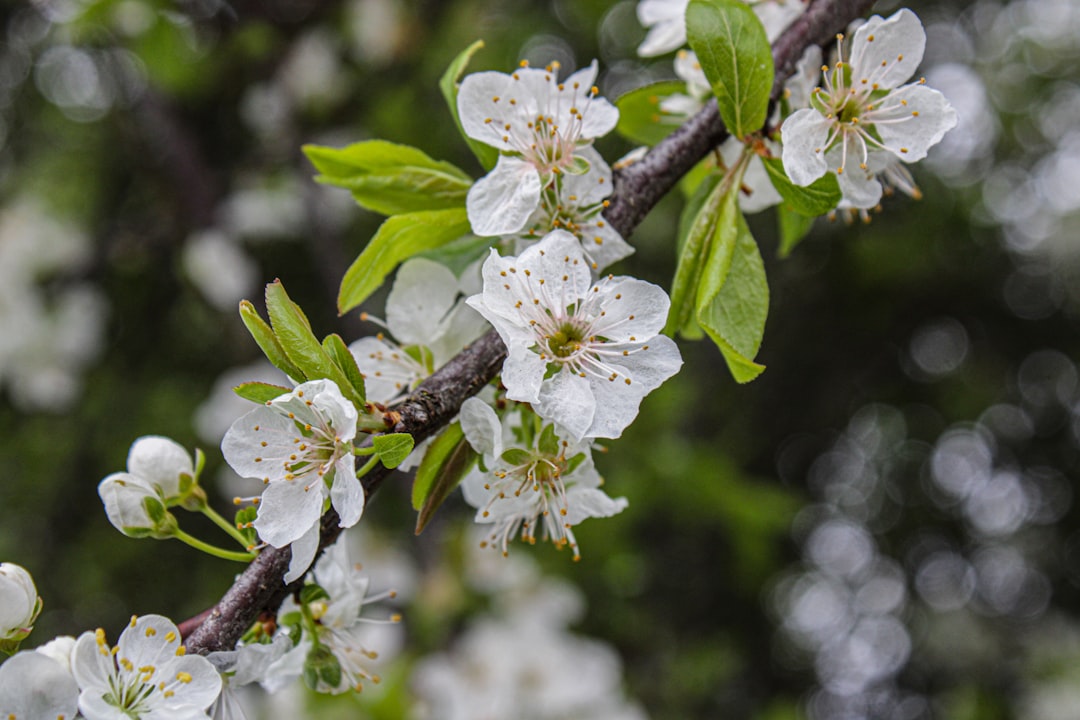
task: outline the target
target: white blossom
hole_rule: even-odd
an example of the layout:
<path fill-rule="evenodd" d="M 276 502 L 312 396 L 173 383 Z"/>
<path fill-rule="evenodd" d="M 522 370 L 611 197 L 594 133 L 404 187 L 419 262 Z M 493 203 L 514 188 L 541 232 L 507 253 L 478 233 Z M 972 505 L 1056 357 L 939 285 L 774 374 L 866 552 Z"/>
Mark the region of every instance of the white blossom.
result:
<path fill-rule="evenodd" d="M 611 168 L 591 146 L 579 151 L 579 155 L 589 163 L 589 171 L 579 175 L 565 173 L 557 175 L 552 183 L 542 192 L 540 205 L 519 232 L 513 235 L 515 253 L 519 253 L 552 230 L 559 229 L 568 231 L 579 239 L 582 249 L 594 272 L 598 272 L 633 253 L 633 249 L 601 214 L 608 205 L 606 199 L 613 191 Z"/>
<path fill-rule="evenodd" d="M 28 635 L 41 608 L 41 601 L 38 596 L 34 582 L 30 573 L 17 564 L 0 562 L 0 641 L 9 640 L 18 642 Z"/>
<path fill-rule="evenodd" d="M 9 658 L 0 668 L 0 717 L 21 720 L 56 719 L 75 718 L 79 689 L 70 672 L 60 663 L 43 653 L 35 651 L 23 651 Z"/>
<path fill-rule="evenodd" d="M 515 440 L 510 418 L 500 421 L 490 406 L 476 398 L 469 398 L 461 408 L 461 425 L 473 449 L 483 455 L 483 469 L 476 468 L 461 482 L 465 500 L 477 508 L 476 523 L 494 525 L 483 542 L 501 549 L 506 555 L 508 543 L 519 533 L 525 542 L 535 543 L 538 533 L 559 548 L 569 547 L 575 560 L 581 558 L 573 527 L 589 517 L 610 517 L 622 511 L 628 504 L 625 498 L 612 499 L 599 488 L 602 481 L 592 462 L 590 448 L 576 441 L 564 439 L 550 422 L 538 430 L 524 448 Z"/>
<path fill-rule="evenodd" d="M 363 617 L 364 606 L 395 596 L 393 591 L 369 596 L 369 578 L 360 572 L 360 566 L 350 560 L 347 542 L 341 537 L 320 559 L 313 573 L 313 580 L 327 592 L 328 598 L 311 603 L 308 608 L 316 622 L 317 637 L 305 637 L 298 646 L 306 656 L 304 669 L 309 685 L 314 680 L 313 690 L 324 693 L 338 694 L 350 691 L 361 691 L 365 682 L 379 683 L 381 678 L 371 667 L 379 657 L 379 653 L 368 648 L 364 637 L 366 628 L 374 624 L 395 624 L 401 619 L 395 614 L 388 621 Z M 328 674 L 311 672 L 312 662 L 324 667 L 331 666 L 335 671 Z M 281 614 L 287 613 L 296 606 L 288 603 L 282 607 Z M 336 677 L 336 682 L 328 682 L 326 677 Z"/>
<path fill-rule="evenodd" d="M 640 0 L 637 6 L 638 21 L 649 30 L 646 37 L 637 49 L 640 57 L 655 57 L 683 47 L 687 44 L 685 17 L 690 0 Z M 774 40 L 804 12 L 806 5 L 802 0 L 758 0 L 749 2 L 765 30 L 769 43 Z"/>
<path fill-rule="evenodd" d="M 578 151 L 615 128 L 619 111 L 605 99 L 598 97 L 599 90 L 594 85 L 598 66 L 594 61 L 560 82 L 556 62 L 544 69 L 522 67 L 510 74 L 489 71 L 471 74 L 462 82 L 458 98 L 459 115 L 465 135 L 501 150 L 496 167 L 472 186 L 467 197 L 468 216 L 474 233 L 483 236 L 499 236 L 519 232 L 540 204 L 541 191 L 560 173 L 583 173 L 587 164 Z"/>
<path fill-rule="evenodd" d="M 78 638 L 72 657 L 72 672 L 80 688 L 79 710 L 87 720 L 106 720 L 178 718 L 190 719 L 207 717 L 206 710 L 219 694 L 221 687 L 220 675 L 205 657 L 185 654 L 178 629 L 170 620 L 157 614 L 135 618 L 123 632 L 115 648 L 108 646 L 103 629 L 85 633 Z"/>
<path fill-rule="evenodd" d="M 901 86 L 914 72 L 922 58 L 926 37 L 918 17 L 904 8 L 887 19 L 875 16 L 859 27 L 850 46 L 850 59 L 845 62 L 841 44 L 840 59 L 825 78 L 825 87 L 811 94 L 811 107 L 793 112 L 782 126 L 784 166 L 793 183 L 806 187 L 832 169 L 838 174 L 845 200 L 855 208 L 871 208 L 879 202 L 883 189 L 871 170 L 874 154 L 888 154 L 906 163 L 918 161 L 957 123 L 956 112 L 940 92 L 924 86 L 923 81 Z"/>
<path fill-rule="evenodd" d="M 302 575 L 310 565 L 318 546 L 319 522 L 327 496 L 340 516 L 340 526 L 349 528 L 358 521 L 364 509 L 364 492 L 356 477 L 352 441 L 356 434 L 358 414 L 354 406 L 344 398 L 337 386 L 331 380 L 313 380 L 305 383 L 241 417 L 231 426 L 222 442 L 224 459 L 240 476 L 261 479 L 267 486 L 261 497 L 254 526 L 262 539 L 275 547 L 292 546 L 292 560 L 285 581 L 290 582 Z"/>
<path fill-rule="evenodd" d="M 617 438 L 635 417 L 642 398 L 679 370 L 682 360 L 673 340 L 658 334 L 666 321 L 670 300 L 662 289 L 650 283 L 632 278 L 607 276 L 593 285 L 589 266 L 575 237 L 563 231 L 554 231 L 516 257 L 500 257 L 493 249 L 483 268 L 484 290 L 467 301 L 496 327 L 509 352 L 501 373 L 509 399 L 532 403 L 539 415 L 559 425 L 574 438 Z"/>
<path fill-rule="evenodd" d="M 222 690 L 210 709 L 210 716 L 215 720 L 246 720 L 246 715 L 237 693 L 238 688 L 256 682 L 260 682 L 270 673 L 270 668 L 292 648 L 292 644 L 287 635 L 280 632 L 270 643 L 255 643 L 238 646 L 235 650 L 212 652 L 207 657 L 221 675 L 222 683 Z"/>
<path fill-rule="evenodd" d="M 367 400 L 387 404 L 403 396 L 482 333 L 487 324 L 473 309 L 465 305 L 462 295 L 474 291 L 476 286 L 472 279 L 475 270 L 467 269 L 460 280 L 445 266 L 425 258 L 413 258 L 401 265 L 386 303 L 386 326 L 392 339 L 381 334 L 360 339 L 350 344 L 349 348 L 364 378 Z"/>

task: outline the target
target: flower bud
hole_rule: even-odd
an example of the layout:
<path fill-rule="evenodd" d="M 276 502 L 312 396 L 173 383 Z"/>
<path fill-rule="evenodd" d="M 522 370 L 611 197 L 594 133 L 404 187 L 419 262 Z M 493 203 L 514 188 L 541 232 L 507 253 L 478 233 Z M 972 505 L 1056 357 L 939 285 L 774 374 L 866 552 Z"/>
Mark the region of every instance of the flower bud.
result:
<path fill-rule="evenodd" d="M 31 576 L 23 567 L 10 563 L 1 563 L 0 568 L 0 650 L 11 652 L 16 648 L 18 643 L 28 635 L 41 608 L 41 603 Z"/>
<path fill-rule="evenodd" d="M 195 471 L 191 455 L 181 446 L 169 438 L 158 436 L 145 436 L 137 439 L 130 448 L 127 460 L 127 472 L 139 478 L 159 492 L 169 505 L 174 504 L 190 492 L 195 476 Z"/>
<path fill-rule="evenodd" d="M 99 485 L 98 491 L 111 524 L 127 536 L 136 538 L 149 537 L 160 539 L 172 537 L 177 529 L 176 519 L 166 510 L 162 499 L 155 488 L 141 478 L 128 473 L 114 473 L 103 480 Z"/>

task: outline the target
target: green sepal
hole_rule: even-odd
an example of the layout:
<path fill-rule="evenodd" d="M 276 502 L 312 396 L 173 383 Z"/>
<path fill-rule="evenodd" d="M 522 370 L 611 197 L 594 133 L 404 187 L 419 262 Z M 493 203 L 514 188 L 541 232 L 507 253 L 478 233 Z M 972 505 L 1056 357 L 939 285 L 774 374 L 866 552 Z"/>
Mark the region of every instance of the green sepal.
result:
<path fill-rule="evenodd" d="M 571 475 L 586 459 L 586 453 L 578 453 L 567 460 L 566 468 L 564 469 L 563 474 L 565 476 Z"/>
<path fill-rule="evenodd" d="M 321 586 L 316 583 L 308 583 L 303 586 L 299 593 L 299 602 L 305 605 L 322 600 L 326 600 L 330 599 L 329 593 Z"/>
<path fill-rule="evenodd" d="M 559 453 L 559 440 L 556 435 L 554 425 L 548 424 L 542 430 L 537 446 L 540 452 L 549 456 L 557 456 Z"/>
<path fill-rule="evenodd" d="M 842 195 L 836 175 L 830 172 L 806 187 L 797 186 L 791 182 L 786 173 L 781 158 L 763 159 L 763 163 L 773 185 L 784 200 L 784 204 L 796 213 L 812 217 L 823 215 L 834 209 L 841 199 Z"/>
<path fill-rule="evenodd" d="M 574 155 L 570 165 L 563 169 L 567 174 L 578 176 L 586 174 L 589 170 L 591 165 L 587 159 L 579 155 Z"/>
<path fill-rule="evenodd" d="M 763 26 L 749 5 L 741 0 L 691 0 L 686 11 L 687 38 L 715 94 L 722 120 L 732 135 L 741 138 L 760 129 L 765 123 L 774 76 L 774 66 L 771 49 Z"/>
<path fill-rule="evenodd" d="M 257 516 L 257 507 L 249 505 L 238 510 L 234 517 L 234 523 L 239 532 L 243 535 L 247 542 L 247 547 L 255 547 L 258 543 L 257 531 L 252 525 Z"/>
<path fill-rule="evenodd" d="M 720 349 L 734 378 L 741 384 L 755 379 L 766 368 L 752 361 L 762 342 L 769 301 L 769 293 L 763 262 L 757 245 L 738 207 L 739 183 L 733 183 L 721 196 L 715 234 L 697 291 L 695 314 L 698 323 Z"/>
<path fill-rule="evenodd" d="M 660 102 L 667 96 L 686 93 L 686 83 L 676 81 L 666 81 L 648 85 L 625 93 L 615 103 L 619 111 L 619 119 L 615 131 L 633 142 L 651 146 L 657 144 L 680 126 L 682 119 L 663 113 L 660 108 Z"/>
<path fill-rule="evenodd" d="M 533 458 L 532 454 L 525 450 L 520 448 L 511 448 L 504 451 L 500 457 L 501 460 L 511 466 L 519 466 L 529 464 Z"/>
<path fill-rule="evenodd" d="M 430 444 L 416 472 L 412 492 L 412 504 L 418 515 L 415 533 L 419 535 L 451 492 L 457 487 L 479 457 L 465 437 L 459 422 L 454 422 Z"/>
<path fill-rule="evenodd" d="M 300 308 L 290 299 L 281 282 L 277 280 L 266 286 L 266 303 L 272 328 L 287 356 L 301 371 L 306 379 L 326 378 L 335 383 L 345 397 L 351 401 L 360 412 L 364 412 L 365 398 L 355 390 L 343 371 L 337 366 L 311 331 L 310 324 Z"/>
<path fill-rule="evenodd" d="M 470 177 L 451 163 L 435 160 L 417 148 L 381 140 L 371 140 L 353 144 L 341 149 L 312 145 L 303 145 L 303 151 L 319 172 L 316 181 L 349 190 L 358 204 L 372 211 L 386 215 L 462 207 L 472 181 Z"/>
<path fill-rule="evenodd" d="M 359 305 L 381 286 L 386 276 L 396 268 L 398 264 L 415 255 L 438 248 L 468 233 L 470 228 L 465 208 L 456 209 L 428 211 L 393 216 L 385 220 L 367 246 L 346 272 L 341 284 L 338 299 L 338 311 L 343 314 Z"/>
<path fill-rule="evenodd" d="M 235 394 L 244 399 L 261 404 L 265 404 L 281 396 L 292 392 L 289 388 L 273 384 L 258 382 L 247 382 L 234 387 L 233 390 Z"/>
<path fill-rule="evenodd" d="M 293 380 L 300 381 L 305 379 L 304 375 L 296 365 L 289 359 L 269 324 L 261 317 L 250 301 L 244 300 L 240 302 L 239 309 L 242 321 L 257 344 L 271 363 Z"/>
<path fill-rule="evenodd" d="M 373 446 L 382 463 L 388 468 L 392 469 L 398 467 L 409 455 L 413 450 L 415 442 L 412 436 L 407 433 L 392 433 L 390 434 L 377 435 L 372 438 Z"/>
<path fill-rule="evenodd" d="M 493 147 L 472 139 L 465 134 L 460 120 L 457 103 L 457 98 L 460 86 L 459 81 L 474 54 L 484 47 L 483 40 L 477 40 L 455 57 L 442 76 L 439 82 L 440 89 L 446 101 L 456 126 L 485 171 L 489 171 L 496 165 L 499 152 Z"/>
<path fill-rule="evenodd" d="M 366 390 L 363 376 L 357 365 L 355 358 L 341 337 L 335 333 L 324 337 L 322 344 L 324 349 L 333 361 L 343 373 L 353 390 L 360 398 L 362 402 L 366 402 Z"/>
<path fill-rule="evenodd" d="M 778 225 L 780 238 L 779 257 L 786 258 L 798 244 L 809 232 L 816 218 L 793 211 L 786 203 L 780 205 L 777 210 Z"/>
<path fill-rule="evenodd" d="M 320 690 L 320 684 L 325 687 L 336 688 L 341 684 L 342 672 L 340 663 L 331 650 L 324 645 L 314 645 L 306 656 L 303 668 L 304 683 L 312 690 Z"/>

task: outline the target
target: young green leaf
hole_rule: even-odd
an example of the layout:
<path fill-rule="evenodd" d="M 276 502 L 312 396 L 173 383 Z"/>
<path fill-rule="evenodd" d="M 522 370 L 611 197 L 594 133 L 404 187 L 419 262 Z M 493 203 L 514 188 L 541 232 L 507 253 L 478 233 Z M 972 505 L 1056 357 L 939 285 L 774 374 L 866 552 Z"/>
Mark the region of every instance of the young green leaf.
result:
<path fill-rule="evenodd" d="M 386 467 L 392 469 L 398 467 L 409 455 L 412 451 L 414 446 L 414 439 L 409 433 L 392 433 L 374 436 L 372 442 L 376 453 Z"/>
<path fill-rule="evenodd" d="M 387 215 L 464 206 L 467 193 L 472 181 L 470 177 L 451 163 L 434 160 L 417 148 L 380 140 L 372 140 L 353 144 L 341 149 L 311 145 L 303 146 L 304 152 L 321 174 L 315 178 L 318 182 L 348 189 L 359 204 L 367 209 Z"/>
<path fill-rule="evenodd" d="M 781 258 L 786 258 L 800 241 L 804 238 L 813 225 L 815 218 L 796 212 L 786 204 L 782 204 L 777 208 L 777 213 L 780 237 L 780 247 L 778 253 Z"/>
<path fill-rule="evenodd" d="M 412 493 L 412 504 L 419 514 L 415 534 L 420 534 L 441 504 L 457 486 L 472 467 L 478 456 L 466 439 L 459 423 L 453 423 L 440 435 L 430 445 L 416 473 Z"/>
<path fill-rule="evenodd" d="M 619 120 L 616 128 L 617 132 L 633 142 L 651 146 L 656 144 L 676 129 L 682 124 L 676 117 L 663 113 L 660 108 L 660 102 L 667 96 L 686 92 L 685 82 L 668 81 L 648 85 L 625 93 L 615 103 L 619 111 Z"/>
<path fill-rule="evenodd" d="M 696 316 L 698 323 L 720 349 L 736 381 L 743 383 L 754 380 L 765 367 L 752 361 L 762 341 L 769 300 L 769 294 L 764 267 L 757 245 L 738 207 L 738 186 L 723 195 L 717 219 L 718 232 L 713 242 L 697 293 Z"/>
<path fill-rule="evenodd" d="M 695 294 L 718 227 L 719 205 L 732 184 L 723 182 L 722 176 L 714 176 L 702 182 L 684 210 L 680 226 L 679 256 L 671 293 L 671 307 L 664 332 L 671 335 L 678 331 L 686 336 L 686 329 L 693 325 Z M 688 217 L 693 217 L 692 223 L 685 222 Z"/>
<path fill-rule="evenodd" d="M 290 389 L 282 386 L 259 382 L 247 382 L 234 387 L 233 391 L 240 397 L 259 404 L 264 404 L 274 399 L 290 392 Z"/>
<path fill-rule="evenodd" d="M 366 390 L 363 376 L 357 365 L 354 357 L 340 336 L 336 334 L 332 334 L 325 337 L 322 344 L 324 349 L 336 365 L 340 368 L 357 395 L 366 401 Z"/>
<path fill-rule="evenodd" d="M 343 314 L 356 307 L 381 285 L 386 276 L 403 261 L 414 255 L 440 247 L 468 233 L 470 228 L 465 208 L 428 211 L 393 216 L 385 220 L 368 245 L 346 272 L 341 285 L 338 298 L 338 311 Z"/>
<path fill-rule="evenodd" d="M 273 331 L 289 359 L 300 369 L 306 379 L 327 378 L 334 382 L 346 398 L 353 402 L 359 411 L 363 412 L 365 400 L 352 386 L 344 372 L 335 364 L 311 331 L 309 323 L 301 310 L 289 297 L 280 281 L 276 281 L 266 286 L 266 303 Z"/>
<path fill-rule="evenodd" d="M 841 199 L 842 195 L 836 176 L 832 173 L 827 173 L 807 187 L 798 186 L 792 183 L 785 172 L 782 160 L 778 158 L 763 159 L 763 163 L 773 185 L 790 208 L 796 212 L 807 216 L 814 217 L 825 214 L 834 209 Z"/>
<path fill-rule="evenodd" d="M 270 326 L 258 313 L 251 302 L 245 300 L 240 303 L 239 309 L 242 321 L 257 344 L 272 364 L 295 381 L 301 381 L 306 379 L 303 373 L 288 357 Z"/>
<path fill-rule="evenodd" d="M 686 11 L 687 38 L 716 96 L 721 117 L 728 130 L 738 138 L 759 130 L 764 125 L 774 77 L 774 68 L 771 50 L 764 28 L 749 5 L 741 0 L 691 0 Z"/>
<path fill-rule="evenodd" d="M 485 46 L 482 40 L 477 40 L 457 56 L 450 64 L 440 80 L 439 87 L 447 103 L 456 126 L 485 171 L 489 171 L 495 166 L 498 159 L 498 152 L 495 148 L 472 139 L 465 135 L 460 121 L 457 104 L 457 99 L 459 88 L 459 81 L 474 54 Z"/>

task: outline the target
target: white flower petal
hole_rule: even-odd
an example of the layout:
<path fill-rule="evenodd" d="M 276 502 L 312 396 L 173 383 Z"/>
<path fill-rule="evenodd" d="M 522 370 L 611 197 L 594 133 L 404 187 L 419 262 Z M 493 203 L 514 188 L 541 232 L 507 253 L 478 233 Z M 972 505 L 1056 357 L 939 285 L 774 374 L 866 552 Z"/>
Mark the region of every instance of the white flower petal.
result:
<path fill-rule="evenodd" d="M 658 335 L 642 345 L 642 351 L 632 352 L 627 356 L 619 359 L 620 364 L 626 369 L 634 383 L 647 388 L 650 392 L 678 372 L 683 363 L 677 344 L 668 336 Z"/>
<path fill-rule="evenodd" d="M 575 439 L 579 441 L 594 422 L 594 416 L 602 411 L 597 406 L 590 380 L 579 376 L 568 369 L 564 369 L 542 383 L 539 400 L 535 407 L 536 412 L 542 417 L 555 423 L 566 430 Z"/>
<path fill-rule="evenodd" d="M 654 57 L 678 49 L 686 44 L 685 12 L 690 0 L 641 0 L 637 7 L 637 15 L 640 23 L 649 29 L 646 37 L 637 50 L 639 57 Z"/>
<path fill-rule="evenodd" d="M 386 322 L 395 340 L 404 345 L 426 345 L 441 332 L 440 325 L 454 304 L 458 293 L 458 281 L 451 271 L 441 264 L 425 258 L 413 258 L 404 263 L 398 270 L 393 287 L 386 300 Z"/>
<path fill-rule="evenodd" d="M 546 363 L 535 353 L 530 350 L 524 349 L 515 343 L 510 349 L 502 371 L 502 380 L 507 388 L 507 398 L 514 400 L 533 403 L 539 402 L 543 379 L 546 369 Z"/>
<path fill-rule="evenodd" d="M 12 636 L 20 636 L 23 631 L 27 630 L 35 618 L 38 602 L 38 595 L 31 575 L 21 566 L 11 563 L 1 563 L 0 568 L 0 639 Z"/>
<path fill-rule="evenodd" d="M 616 127 L 619 117 L 619 110 L 607 100 L 591 93 L 598 72 L 597 61 L 593 60 L 591 64 L 568 77 L 563 84 L 566 90 L 556 91 L 562 93 L 574 93 L 572 103 L 565 105 L 568 110 L 572 107 L 577 109 L 580 115 L 579 138 L 590 140 L 601 137 L 609 133 Z M 567 111 L 564 117 L 558 119 L 562 122 L 573 122 L 574 118 Z M 560 112 L 564 104 L 559 104 Z"/>
<path fill-rule="evenodd" d="M 500 133 L 496 128 L 495 118 L 502 120 L 504 112 L 509 106 L 508 90 L 512 87 L 511 77 L 500 72 L 488 71 L 468 74 L 461 83 L 457 100 L 459 115 L 465 135 L 473 139 L 497 147 L 503 147 L 500 141 Z M 484 122 L 491 118 L 491 122 Z"/>
<path fill-rule="evenodd" d="M 876 83 L 883 88 L 895 88 L 912 76 L 922 59 L 925 47 L 925 32 L 917 16 L 910 9 L 902 8 L 887 19 L 875 15 L 859 27 L 852 42 L 850 62 L 854 75 L 852 79 L 855 84 L 865 78 L 871 83 Z"/>
<path fill-rule="evenodd" d="M 485 456 L 499 456 L 502 452 L 502 426 L 495 412 L 488 404 L 476 397 L 470 397 L 462 404 L 459 417 L 462 430 L 469 443 L 475 451 Z"/>
<path fill-rule="evenodd" d="M 0 712 L 4 718 L 39 718 L 48 719 L 74 717 L 76 711 L 79 692 L 75 679 L 61 664 L 46 655 L 32 651 L 23 651 L 7 659 L 0 668 Z"/>
<path fill-rule="evenodd" d="M 628 506 L 628 501 L 624 498 L 613 499 L 598 489 L 583 488 L 568 491 L 568 512 L 565 518 L 566 522 L 572 525 L 578 524 L 587 518 L 596 517 L 610 517 L 619 513 Z"/>
<path fill-rule="evenodd" d="M 289 569 L 284 578 L 285 584 L 289 584 L 300 578 L 310 568 L 319 545 L 320 531 L 318 519 L 301 537 L 290 544 L 291 556 Z"/>
<path fill-rule="evenodd" d="M 829 137 L 830 123 L 815 108 L 804 108 L 793 113 L 784 121 L 781 131 L 783 144 L 782 159 L 785 170 L 793 183 L 800 186 L 807 186 L 824 175 L 828 168 L 825 158 L 825 143 Z"/>
<path fill-rule="evenodd" d="M 896 113 L 902 121 L 896 122 L 878 122 L 875 126 L 885 146 L 899 158 L 908 164 L 923 159 L 931 147 L 939 142 L 945 133 L 957 125 L 957 115 L 955 110 L 944 96 L 939 91 L 913 83 L 890 93 L 885 102 L 896 107 Z"/>
<path fill-rule="evenodd" d="M 232 469 L 241 477 L 267 480 L 278 475 L 295 447 L 293 440 L 299 436 L 295 422 L 265 406 L 256 408 L 235 421 L 226 434 L 222 442 L 223 457 Z"/>
<path fill-rule="evenodd" d="M 666 292 L 657 285 L 631 277 L 618 277 L 606 282 L 600 282 L 599 301 L 605 314 L 602 320 L 598 320 L 594 327 L 597 333 L 612 342 L 640 341 L 657 335 L 666 323 L 671 301 Z"/>
<path fill-rule="evenodd" d="M 296 541 L 317 524 L 322 512 L 325 485 L 319 477 L 316 486 L 306 489 L 305 484 L 299 481 L 284 481 L 271 483 L 263 493 L 254 524 L 260 538 L 274 546 L 280 548 Z"/>
<path fill-rule="evenodd" d="M 98 493 L 110 523 L 122 533 L 127 534 L 134 530 L 153 528 L 155 524 L 148 515 L 144 503 L 147 498 L 158 499 L 157 491 L 142 479 L 128 473 L 114 473 L 102 480 L 98 487 Z"/>
<path fill-rule="evenodd" d="M 880 202 L 882 195 L 882 187 L 880 183 L 875 177 L 872 164 L 868 163 L 868 170 L 862 170 L 857 164 L 849 162 L 845 171 L 837 176 L 840 189 L 843 195 L 841 203 L 841 207 L 847 208 L 868 209 L 876 207 Z M 839 158 L 833 158 L 834 154 L 838 156 L 838 150 L 834 150 L 829 153 L 830 158 L 834 159 L 838 166 Z M 870 159 L 877 155 L 887 155 L 887 153 L 871 153 Z"/>
<path fill-rule="evenodd" d="M 764 27 L 768 41 L 772 43 L 806 10 L 806 4 L 801 0 L 764 0 L 753 3 L 752 8 Z"/>
<path fill-rule="evenodd" d="M 351 527 L 359 521 L 365 506 L 365 494 L 360 482 L 355 476 L 354 458 L 350 454 L 339 459 L 335 465 L 334 479 L 330 491 L 331 504 L 338 513 L 340 518 L 340 527 Z"/>
<path fill-rule="evenodd" d="M 130 473 L 146 480 L 153 486 L 157 487 L 166 499 L 179 495 L 179 478 L 181 474 L 194 475 L 193 461 L 190 453 L 176 442 L 166 437 L 156 436 L 145 436 L 136 440 L 130 448 L 127 460 L 127 468 Z"/>
<path fill-rule="evenodd" d="M 468 217 L 473 232 L 480 236 L 497 236 L 515 233 L 521 229 L 540 202 L 541 183 L 539 173 L 533 165 L 517 158 L 502 155 L 492 171 L 472 185 L 468 192 L 466 201 Z"/>
<path fill-rule="evenodd" d="M 409 390 L 413 383 L 421 379 L 423 367 L 400 349 L 372 336 L 353 341 L 348 347 L 364 379 L 366 396 L 368 401 L 388 403 Z"/>
<path fill-rule="evenodd" d="M 750 194 L 743 192 L 739 194 L 739 207 L 744 213 L 751 214 L 759 212 L 782 202 L 782 198 L 770 181 L 768 174 L 760 157 L 755 156 L 750 160 L 743 177 L 743 185 L 751 190 Z"/>

